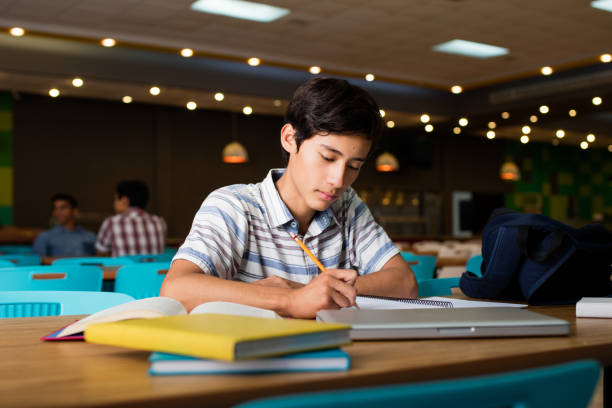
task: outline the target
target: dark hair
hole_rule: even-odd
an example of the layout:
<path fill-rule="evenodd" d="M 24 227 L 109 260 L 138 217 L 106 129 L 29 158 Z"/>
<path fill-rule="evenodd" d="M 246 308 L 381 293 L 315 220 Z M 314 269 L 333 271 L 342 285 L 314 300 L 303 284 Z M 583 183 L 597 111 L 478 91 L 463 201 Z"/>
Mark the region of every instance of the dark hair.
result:
<path fill-rule="evenodd" d="M 295 92 L 285 114 L 285 122 L 291 124 L 296 130 L 295 137 L 298 149 L 303 141 L 318 133 L 357 134 L 363 135 L 373 142 L 370 151 L 373 151 L 382 132 L 382 121 L 377 103 L 369 93 L 343 79 L 333 78 L 317 77 L 299 86 Z M 282 148 L 283 161 L 287 164 L 289 157 L 289 153 Z"/>
<path fill-rule="evenodd" d="M 147 185 L 143 181 L 137 180 L 129 180 L 125 181 L 121 181 L 116 187 L 116 191 L 118 198 L 127 197 L 129 201 L 130 206 L 138 207 L 144 209 L 148 201 L 149 197 L 149 193 Z"/>
<path fill-rule="evenodd" d="M 73 195 L 58 193 L 60 194 L 56 194 L 51 197 L 51 201 L 52 205 L 56 202 L 54 201 L 62 200 L 68 202 L 71 207 L 73 208 L 77 208 L 79 206 L 78 205 L 77 201 Z"/>

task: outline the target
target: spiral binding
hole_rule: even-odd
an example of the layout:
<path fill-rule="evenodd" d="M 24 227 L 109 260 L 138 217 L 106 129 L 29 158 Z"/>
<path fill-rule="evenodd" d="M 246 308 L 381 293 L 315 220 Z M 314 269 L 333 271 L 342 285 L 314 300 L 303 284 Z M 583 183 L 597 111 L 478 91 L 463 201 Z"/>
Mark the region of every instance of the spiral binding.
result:
<path fill-rule="evenodd" d="M 428 306 L 433 306 L 443 308 L 454 308 L 452 302 L 448 301 L 444 301 L 424 299 L 416 299 L 398 298 L 378 296 L 366 295 L 359 295 L 362 297 L 372 299 L 379 299 L 384 300 L 395 301 L 404 303 L 417 304 Z"/>

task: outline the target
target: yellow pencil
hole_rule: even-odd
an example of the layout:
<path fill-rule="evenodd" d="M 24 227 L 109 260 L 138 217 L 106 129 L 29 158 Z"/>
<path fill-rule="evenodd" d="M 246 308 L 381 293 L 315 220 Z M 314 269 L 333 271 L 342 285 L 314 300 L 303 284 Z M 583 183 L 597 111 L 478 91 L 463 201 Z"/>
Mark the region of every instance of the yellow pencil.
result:
<path fill-rule="evenodd" d="M 312 260 L 319 268 L 321 272 L 325 272 L 327 270 L 326 269 L 322 264 L 297 236 L 297 235 L 292 232 L 289 232 L 290 235 L 304 251 Z"/>

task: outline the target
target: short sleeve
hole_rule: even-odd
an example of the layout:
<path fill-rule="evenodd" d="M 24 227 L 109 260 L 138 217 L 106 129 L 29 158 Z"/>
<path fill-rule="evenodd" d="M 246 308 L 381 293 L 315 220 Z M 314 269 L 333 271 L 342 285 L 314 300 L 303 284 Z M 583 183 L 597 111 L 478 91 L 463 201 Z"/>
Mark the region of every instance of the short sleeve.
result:
<path fill-rule="evenodd" d="M 173 260 L 181 259 L 189 261 L 195 264 L 206 274 L 225 279 L 232 279 L 236 276 L 246 245 L 248 234 L 248 221 L 247 212 L 234 192 L 225 187 L 211 193 L 205 200 L 196 214 L 190 231 L 184 243 L 179 249 Z"/>
<path fill-rule="evenodd" d="M 399 253 L 398 249 L 381 226 L 375 220 L 366 204 L 360 199 L 353 190 L 348 202 L 347 221 L 349 224 L 349 255 L 351 259 L 351 263 L 358 269 L 360 275 L 378 271 L 394 256 Z"/>
<path fill-rule="evenodd" d="M 96 250 L 102 252 L 111 252 L 112 248 L 112 235 L 111 222 L 110 218 L 106 218 L 103 222 L 98 234 L 97 239 L 95 246 Z"/>
<path fill-rule="evenodd" d="M 36 238 L 34 242 L 33 243 L 32 248 L 33 252 L 42 257 L 47 256 L 49 256 L 49 252 L 47 243 L 48 239 L 47 240 L 48 234 L 45 232 L 41 232 Z"/>

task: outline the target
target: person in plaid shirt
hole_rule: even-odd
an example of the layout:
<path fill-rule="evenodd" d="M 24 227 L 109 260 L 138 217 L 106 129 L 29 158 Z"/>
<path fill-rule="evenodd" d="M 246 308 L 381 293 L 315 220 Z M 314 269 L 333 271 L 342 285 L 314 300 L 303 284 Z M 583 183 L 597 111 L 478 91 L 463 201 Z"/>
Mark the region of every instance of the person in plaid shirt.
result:
<path fill-rule="evenodd" d="M 137 180 L 121 181 L 116 187 L 114 202 L 115 215 L 105 219 L 99 231 L 96 243 L 97 255 L 104 256 L 110 255 L 114 257 L 126 255 L 147 254 L 156 254 L 164 251 L 167 228 L 166 223 L 163 218 L 149 213 L 144 210 L 149 198 L 149 192 L 145 183 Z"/>

